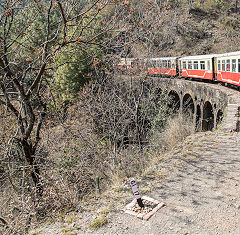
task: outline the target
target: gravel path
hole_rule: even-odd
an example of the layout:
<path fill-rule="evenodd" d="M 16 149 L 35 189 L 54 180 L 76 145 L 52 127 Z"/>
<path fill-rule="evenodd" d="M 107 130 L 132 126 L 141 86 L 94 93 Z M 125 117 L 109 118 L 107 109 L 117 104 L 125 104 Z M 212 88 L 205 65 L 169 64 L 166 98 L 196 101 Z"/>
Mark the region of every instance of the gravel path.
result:
<path fill-rule="evenodd" d="M 112 213 L 110 222 L 105 226 L 94 232 L 108 234 L 238 234 L 239 230 L 239 226 L 238 222 L 239 216 L 239 189 L 240 167 L 240 135 L 236 133 L 227 134 L 221 133 L 216 134 L 200 135 L 195 136 L 199 140 L 191 147 L 187 147 L 180 153 L 173 155 L 171 161 L 175 169 L 164 181 L 152 179 L 154 186 L 150 196 L 163 202 L 167 205 L 158 211 L 149 221 L 142 221 L 129 215 L 122 213 Z M 165 163 L 156 167 L 161 168 L 166 167 L 166 161 Z M 92 233 L 89 229 L 87 232 Z M 144 180 L 150 180 L 149 178 Z"/>
<path fill-rule="evenodd" d="M 39 230 L 36 234 L 127 234 L 239 234 L 239 190 L 240 168 L 240 133 L 233 132 L 227 133 L 219 131 L 214 133 L 199 133 L 189 137 L 181 146 L 165 156 L 158 164 L 148 170 L 141 179 L 137 179 L 140 191 L 145 191 L 144 195 L 146 195 L 165 203 L 167 205 L 162 208 L 152 217 L 147 221 L 143 221 L 133 216 L 124 213 L 122 210 L 126 204 L 132 200 L 132 194 L 128 184 L 118 187 L 117 190 L 112 190 L 111 194 L 103 194 L 98 202 L 89 200 L 88 208 L 92 206 L 92 210 L 84 211 L 76 216 L 73 223 L 59 223 L 51 224 Z M 109 205 L 111 205 L 110 212 L 106 212 L 107 223 L 97 229 L 91 229 L 87 226 L 95 219 L 98 218 Z M 146 190 L 146 186 L 151 190 Z"/>

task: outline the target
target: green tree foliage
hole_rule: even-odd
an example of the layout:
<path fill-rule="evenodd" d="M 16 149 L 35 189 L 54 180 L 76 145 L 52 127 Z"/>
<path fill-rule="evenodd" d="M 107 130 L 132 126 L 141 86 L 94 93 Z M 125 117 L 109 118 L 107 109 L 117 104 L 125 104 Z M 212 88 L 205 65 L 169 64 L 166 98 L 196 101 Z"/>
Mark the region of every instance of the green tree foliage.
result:
<path fill-rule="evenodd" d="M 222 7 L 223 9 L 224 4 L 224 0 L 215 0 L 216 7 L 221 9 Z"/>
<path fill-rule="evenodd" d="M 56 84 L 55 81 L 53 89 L 56 96 L 57 94 L 57 101 L 61 103 L 63 102 L 72 101 L 77 95 L 77 93 L 84 84 L 91 79 L 97 76 L 96 70 L 93 65 L 94 62 L 90 56 L 85 52 L 76 51 L 69 53 L 65 53 L 58 58 L 57 59 L 56 63 L 60 65 L 54 74 L 56 80 Z"/>
<path fill-rule="evenodd" d="M 59 11 L 56 5 L 52 6 L 50 11 L 48 15 L 46 13 L 50 3 L 46 3 L 42 2 L 37 4 L 30 2 L 24 7 L 20 8 L 14 17 L 11 23 L 11 34 L 6 40 L 13 44 L 13 47 L 17 48 L 16 53 L 12 53 L 11 56 L 25 67 L 29 67 L 32 63 L 40 61 L 42 52 L 42 48 L 45 43 L 46 45 L 46 40 L 48 40 L 48 47 L 54 49 L 55 49 L 56 43 L 58 41 L 63 37 L 63 34 L 58 32 L 59 30 L 59 26 L 58 24 L 61 20 L 61 16 Z"/>
<path fill-rule="evenodd" d="M 77 96 L 77 94 L 83 85 L 90 80 L 98 77 L 101 70 L 101 55 L 104 49 L 100 44 L 108 34 L 105 31 L 103 34 L 103 23 L 101 15 L 99 15 L 92 20 L 92 11 L 83 19 L 83 27 L 87 28 L 83 33 L 79 32 L 81 37 L 76 39 L 81 42 L 90 44 L 86 47 L 80 46 L 74 49 L 70 47 L 66 50 L 56 57 L 55 64 L 57 68 L 53 75 L 55 79 L 54 84 L 53 90 L 58 104 L 66 103 L 74 100 Z M 93 27 L 89 27 L 89 24 L 95 26 Z"/>

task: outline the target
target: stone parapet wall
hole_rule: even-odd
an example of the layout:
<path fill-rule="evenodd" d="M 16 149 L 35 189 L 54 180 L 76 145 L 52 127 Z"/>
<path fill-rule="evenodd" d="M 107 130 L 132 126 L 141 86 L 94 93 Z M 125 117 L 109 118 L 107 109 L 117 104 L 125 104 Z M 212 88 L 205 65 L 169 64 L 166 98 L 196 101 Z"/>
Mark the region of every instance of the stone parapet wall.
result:
<path fill-rule="evenodd" d="M 198 129 L 206 131 L 215 129 L 219 126 L 222 130 L 227 131 L 239 131 L 240 93 L 239 91 L 229 88 L 223 86 L 219 84 L 208 83 L 204 82 L 187 80 L 179 78 L 164 78 L 154 77 L 153 79 L 159 80 L 159 87 L 167 89 L 169 94 L 175 94 L 175 100 L 179 100 L 179 111 L 184 112 L 187 110 L 185 106 L 189 106 L 189 110 L 192 112 L 192 116 L 196 124 L 199 124 Z M 219 125 L 221 121 L 223 116 L 223 121 L 221 125 Z"/>

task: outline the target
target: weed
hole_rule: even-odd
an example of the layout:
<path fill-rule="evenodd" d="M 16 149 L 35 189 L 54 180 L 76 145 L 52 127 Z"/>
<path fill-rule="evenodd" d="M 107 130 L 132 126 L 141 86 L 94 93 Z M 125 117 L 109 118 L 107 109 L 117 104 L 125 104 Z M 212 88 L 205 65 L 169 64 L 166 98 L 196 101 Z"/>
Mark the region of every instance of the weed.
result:
<path fill-rule="evenodd" d="M 100 216 L 102 217 L 97 218 L 94 220 L 89 224 L 89 228 L 97 228 L 101 227 L 108 222 L 107 221 L 107 220 L 105 216 Z"/>
<path fill-rule="evenodd" d="M 45 221 L 44 226 L 47 226 L 55 222 L 55 219 L 53 218 L 47 218 Z"/>
<path fill-rule="evenodd" d="M 142 195 L 143 194 L 148 193 L 152 191 L 152 185 L 149 185 L 149 186 L 142 189 L 141 190 Z"/>
<path fill-rule="evenodd" d="M 120 192 L 120 188 L 118 187 L 119 188 L 114 188 L 113 191 L 116 192 Z"/>
<path fill-rule="evenodd" d="M 62 230 L 62 235 L 74 235 L 77 233 L 72 231 L 75 229 L 72 227 L 63 227 Z"/>
<path fill-rule="evenodd" d="M 224 5 L 224 0 L 215 0 L 215 6 L 220 9 L 223 9 Z"/>
<path fill-rule="evenodd" d="M 110 206 L 102 209 L 99 213 L 101 215 L 106 215 L 112 211 L 113 205 L 112 203 Z"/>
<path fill-rule="evenodd" d="M 204 146 L 204 144 L 200 142 L 197 142 L 195 143 L 194 144 L 195 147 L 200 147 Z"/>
<path fill-rule="evenodd" d="M 70 214 L 66 216 L 64 220 L 65 220 L 65 222 L 69 224 L 73 223 L 76 219 L 76 215 L 74 213 L 70 213 Z"/>
<path fill-rule="evenodd" d="M 171 150 L 180 143 L 185 138 L 189 135 L 193 133 L 194 133 L 194 125 L 190 122 L 192 121 L 185 121 L 189 119 L 182 117 L 184 116 L 177 116 L 167 121 L 169 122 L 167 124 L 167 125 L 163 133 L 155 133 L 155 135 L 152 140 L 153 141 L 153 145 L 156 145 L 156 142 L 160 143 L 161 147 L 165 149 L 166 150 Z"/>
<path fill-rule="evenodd" d="M 40 233 L 40 229 L 37 229 L 33 230 L 33 231 L 28 234 L 30 235 L 36 235 Z"/>
<path fill-rule="evenodd" d="M 67 209 L 63 210 L 60 212 L 59 219 L 58 217 L 59 222 L 63 222 L 64 221 L 64 217 L 65 217 L 67 213 Z"/>

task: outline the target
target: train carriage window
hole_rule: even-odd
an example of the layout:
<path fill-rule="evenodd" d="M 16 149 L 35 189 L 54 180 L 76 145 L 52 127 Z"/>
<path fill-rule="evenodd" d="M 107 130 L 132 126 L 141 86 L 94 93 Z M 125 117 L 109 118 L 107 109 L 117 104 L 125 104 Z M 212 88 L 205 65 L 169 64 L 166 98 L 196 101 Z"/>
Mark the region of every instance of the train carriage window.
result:
<path fill-rule="evenodd" d="M 232 59 L 232 72 L 236 72 L 236 59 Z"/>
<path fill-rule="evenodd" d="M 229 58 L 226 62 L 226 71 L 230 71 L 230 60 Z"/>
<path fill-rule="evenodd" d="M 163 65 L 162 61 L 159 61 L 159 67 L 162 68 L 163 66 Z"/>
<path fill-rule="evenodd" d="M 169 59 L 167 62 L 167 68 L 171 68 L 171 61 Z"/>
<path fill-rule="evenodd" d="M 186 61 L 183 61 L 182 64 L 182 69 L 186 69 L 187 68 L 186 65 Z"/>
<path fill-rule="evenodd" d="M 222 60 L 222 71 L 225 71 L 225 60 Z"/>
<path fill-rule="evenodd" d="M 208 71 L 210 71 L 210 61 L 209 60 L 207 61 Z"/>
<path fill-rule="evenodd" d="M 221 62 L 222 61 L 218 60 L 218 71 L 221 71 Z"/>
<path fill-rule="evenodd" d="M 175 69 L 175 64 L 176 63 L 172 62 L 172 69 Z"/>
<path fill-rule="evenodd" d="M 192 67 L 192 61 L 188 61 L 188 69 L 190 69 L 191 71 Z"/>
<path fill-rule="evenodd" d="M 167 61 L 165 59 L 163 62 L 163 68 L 166 68 L 167 66 Z"/>
<path fill-rule="evenodd" d="M 200 68 L 201 70 L 205 70 L 205 61 L 200 61 Z"/>
<path fill-rule="evenodd" d="M 194 61 L 194 65 L 192 66 L 194 66 L 194 70 L 198 70 L 198 61 Z"/>
<path fill-rule="evenodd" d="M 238 73 L 240 73 L 240 59 L 238 59 Z"/>

